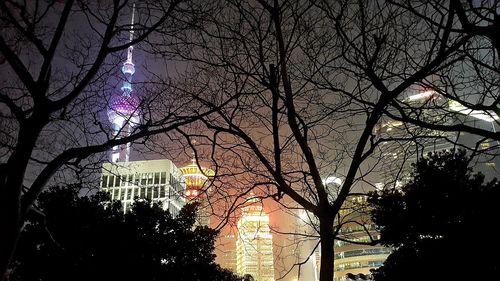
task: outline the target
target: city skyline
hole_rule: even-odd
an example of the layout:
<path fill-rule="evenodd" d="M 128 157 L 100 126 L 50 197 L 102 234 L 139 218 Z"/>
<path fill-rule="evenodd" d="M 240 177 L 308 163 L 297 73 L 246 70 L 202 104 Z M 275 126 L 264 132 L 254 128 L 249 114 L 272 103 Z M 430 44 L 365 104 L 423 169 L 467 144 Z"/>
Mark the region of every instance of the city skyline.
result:
<path fill-rule="evenodd" d="M 168 222 L 186 227 L 160 227 L 161 223 L 149 224 L 149 234 L 169 234 L 167 229 L 179 229 L 179 241 L 193 241 L 184 260 L 180 244 L 175 255 L 154 256 L 170 246 L 167 240 L 157 244 L 144 244 L 150 254 L 141 257 L 147 272 L 190 265 L 193 281 L 204 278 L 203 269 L 209 268 L 226 281 L 238 278 L 214 264 L 213 248 L 218 230 L 224 239 L 235 239 L 236 258 L 221 255 L 236 271 L 288 281 L 306 278 L 333 281 L 341 270 L 344 279 L 365 278 L 351 274 L 380 264 L 380 260 L 366 260 L 372 254 L 388 255 L 382 247 L 363 248 L 355 243 L 366 242 L 367 236 L 343 230 L 341 225 L 359 222 L 339 221 L 350 198 L 370 192 L 369 201 L 377 197 L 381 216 L 373 222 L 408 236 L 392 241 L 383 228 L 380 232 L 381 244 L 395 246 L 386 263 L 408 272 L 426 273 L 425 259 L 408 253 L 428 253 L 431 260 L 454 252 L 467 227 L 478 229 L 477 222 L 493 214 L 499 184 L 488 180 L 500 176 L 500 97 L 499 93 L 500 53 L 500 1 L 390 1 L 366 0 L 360 1 L 222 0 L 206 1 L 64 0 L 0 0 L 0 168 L 0 279 L 8 279 L 10 273 L 27 265 L 17 263 L 19 254 L 27 245 L 35 259 L 45 248 L 30 247 L 24 239 L 33 225 L 40 226 L 36 239 L 53 238 L 44 242 L 47 247 L 66 247 L 64 223 L 59 233 L 52 235 L 50 218 L 44 218 L 43 204 L 48 190 L 78 188 L 74 202 L 85 202 L 92 197 L 97 212 L 110 214 L 110 220 L 126 224 L 136 210 L 129 212 L 133 202 Z M 95 258 L 77 245 L 86 245 L 84 235 L 76 244 L 75 257 L 84 262 Z M 110 236 L 94 240 L 103 254 L 101 264 L 106 264 L 106 245 L 111 245 Z M 90 222 L 75 215 L 75 224 L 104 229 L 110 225 L 97 225 L 101 216 Z M 245 269 L 244 257 L 253 250 L 251 256 L 262 260 Z M 398 272 L 382 266 L 372 277 L 384 281 L 382 274 Z M 485 262 L 482 272 L 492 276 L 498 275 L 494 266 Z M 189 202 L 201 203 L 199 214 L 195 219 Z M 131 228 L 131 242 L 147 228 Z M 378 236 L 367 223 L 358 223 L 371 235 Z M 224 236 L 230 227 L 239 229 L 232 238 Z M 252 223 L 250 214 L 256 205 L 261 208 Z M 275 267 L 264 275 L 260 263 Z M 442 271 L 455 272 L 452 261 Z M 472 274 L 474 265 L 463 270 Z M 423 198 L 405 196 L 413 192 Z M 157 203 L 161 209 L 143 202 Z M 404 231 L 416 227 L 421 232 Z M 195 250 L 204 248 L 203 257 Z M 427 226 L 438 232 L 426 232 Z"/>

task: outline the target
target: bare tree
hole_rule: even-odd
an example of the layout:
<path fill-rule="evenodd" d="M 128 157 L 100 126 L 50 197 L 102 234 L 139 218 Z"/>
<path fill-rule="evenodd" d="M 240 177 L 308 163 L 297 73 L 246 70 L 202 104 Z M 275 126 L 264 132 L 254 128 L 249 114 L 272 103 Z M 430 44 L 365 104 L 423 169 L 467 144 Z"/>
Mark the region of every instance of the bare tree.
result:
<path fill-rule="evenodd" d="M 410 92 L 416 88 L 428 92 L 432 91 L 436 94 L 425 97 L 426 104 L 413 104 L 408 102 L 408 95 L 401 95 L 393 100 L 384 111 L 389 118 L 433 130 L 463 132 L 479 135 L 487 139 L 500 140 L 500 134 L 496 129 L 500 125 L 499 88 L 499 46 L 498 31 L 500 27 L 499 1 L 464 1 L 423 1 L 419 3 L 411 1 L 386 1 L 378 10 L 383 13 L 395 12 L 406 16 L 408 21 L 412 21 L 408 28 L 413 29 L 406 38 L 402 38 L 390 29 L 398 24 L 394 22 L 388 24 L 375 21 L 367 21 L 363 23 L 365 31 L 354 35 L 348 31 L 344 31 L 346 40 L 352 47 L 351 57 L 371 55 L 371 60 L 366 62 L 350 60 L 350 68 L 366 82 L 375 85 L 380 92 L 387 92 L 397 87 L 404 86 L 406 92 Z M 426 70 L 431 60 L 450 49 L 454 49 L 454 55 L 448 57 L 444 63 L 430 72 Z M 470 116 L 491 122 L 491 126 L 481 128 L 470 122 Z M 408 71 L 427 73 L 424 77 L 413 79 L 407 75 Z M 434 112 L 435 118 L 427 120 L 421 113 L 426 110 Z M 371 9 L 370 4 L 361 3 L 364 10 Z M 440 34 L 435 39 L 431 34 Z"/>
<path fill-rule="evenodd" d="M 161 133 L 169 132 L 208 113 L 193 107 L 187 112 L 185 105 L 188 101 L 180 96 L 176 96 L 176 91 L 170 85 L 166 87 L 137 83 L 137 91 L 149 91 L 142 98 L 137 109 L 141 111 L 141 121 L 128 136 L 112 134 L 106 115 L 111 94 L 119 89 L 118 83 L 124 79 L 114 74 L 123 60 L 124 49 L 149 39 L 155 32 L 181 29 L 181 25 L 172 21 L 181 6 L 179 1 L 142 1 L 136 5 L 138 19 L 132 27 L 130 23 L 132 4 L 127 0 L 101 1 L 0 1 L 0 51 L 1 57 L 0 124 L 0 224 L 2 231 L 0 242 L 0 273 L 4 275 L 15 247 L 27 213 L 45 186 L 62 167 L 82 168 L 86 158 L 114 147 Z M 135 37 L 129 42 L 129 33 L 133 27 Z"/>
<path fill-rule="evenodd" d="M 443 109 L 443 105 L 429 102 L 416 105 L 407 103 L 408 90 L 446 72 L 464 59 L 463 51 L 470 43 L 473 36 L 468 32 L 454 32 L 455 13 L 446 11 L 435 14 L 440 25 L 430 25 L 426 18 L 420 17 L 404 7 L 384 1 L 228 1 L 199 4 L 204 15 L 193 19 L 192 14 L 180 16 L 177 20 L 187 23 L 192 28 L 176 35 L 174 40 L 177 44 L 167 49 L 158 44 L 153 47 L 155 52 L 184 61 L 189 66 L 194 87 L 204 95 L 192 97 L 212 109 L 217 108 L 215 114 L 201 120 L 210 134 L 183 131 L 184 135 L 196 137 L 212 148 L 212 158 L 222 175 L 234 173 L 260 190 L 259 195 L 272 198 L 287 208 L 302 208 L 314 215 L 318 224 L 318 232 L 321 242 L 321 258 L 320 281 L 333 280 L 334 242 L 342 225 L 338 220 L 342 204 L 360 186 L 374 184 L 368 177 L 378 164 L 382 143 L 389 141 L 406 141 L 435 135 L 414 135 L 386 138 L 376 135 L 377 127 L 386 118 L 407 121 L 420 113 L 425 106 Z M 463 128 L 429 121 L 424 128 L 458 130 Z M 496 133 L 471 127 L 468 131 L 490 137 L 498 137 Z M 340 184 L 326 184 L 328 176 L 340 179 Z M 448 111 L 448 117 L 456 116 L 462 113 Z M 222 107 L 220 101 L 232 100 Z M 399 116 L 400 111 L 411 113 Z M 408 111 L 401 111 L 402 103 Z"/>
<path fill-rule="evenodd" d="M 392 141 L 397 143 L 401 150 L 413 150 L 410 154 L 425 153 L 426 148 L 447 146 L 446 141 L 482 154 L 481 158 L 489 162 L 498 152 L 499 137 L 498 76 L 498 61 L 497 40 L 492 30 L 498 30 L 498 1 L 480 1 L 472 2 L 450 1 L 423 1 L 418 3 L 410 1 L 357 1 L 357 12 L 346 7 L 342 17 L 338 18 L 338 10 L 324 1 L 322 6 L 342 37 L 346 47 L 346 66 L 361 83 L 374 86 L 374 95 L 392 94 L 392 101 L 386 105 L 381 121 L 376 128 L 379 139 L 386 138 L 385 143 L 390 142 L 382 132 L 384 127 L 394 129 L 397 123 L 399 133 L 406 131 L 395 139 L 392 131 Z M 364 96 L 364 102 L 371 102 L 370 96 Z M 440 65 L 432 64 L 432 60 L 441 61 Z M 419 78 L 411 73 L 425 74 Z M 406 154 L 405 159 L 413 157 Z"/>

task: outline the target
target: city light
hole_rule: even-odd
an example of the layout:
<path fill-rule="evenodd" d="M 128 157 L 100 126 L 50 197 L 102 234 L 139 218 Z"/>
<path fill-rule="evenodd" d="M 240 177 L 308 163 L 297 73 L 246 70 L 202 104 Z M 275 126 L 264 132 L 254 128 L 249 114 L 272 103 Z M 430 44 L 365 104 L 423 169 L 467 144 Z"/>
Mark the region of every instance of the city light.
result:
<path fill-rule="evenodd" d="M 464 115 L 470 116 L 474 118 L 489 122 L 492 122 L 499 119 L 499 116 L 495 113 L 491 111 L 477 110 L 473 110 L 464 106 L 461 104 L 455 101 L 450 101 L 449 104 L 449 109 Z"/>
<path fill-rule="evenodd" d="M 434 91 L 430 90 L 429 91 L 425 91 L 417 94 L 412 95 L 407 98 L 408 101 L 427 100 L 430 100 L 431 98 L 435 98 L 439 95 Z"/>
<path fill-rule="evenodd" d="M 328 176 L 327 178 L 323 180 L 323 184 L 327 185 L 328 184 L 334 184 L 340 186 L 342 183 L 342 179 L 339 178 L 335 176 Z"/>

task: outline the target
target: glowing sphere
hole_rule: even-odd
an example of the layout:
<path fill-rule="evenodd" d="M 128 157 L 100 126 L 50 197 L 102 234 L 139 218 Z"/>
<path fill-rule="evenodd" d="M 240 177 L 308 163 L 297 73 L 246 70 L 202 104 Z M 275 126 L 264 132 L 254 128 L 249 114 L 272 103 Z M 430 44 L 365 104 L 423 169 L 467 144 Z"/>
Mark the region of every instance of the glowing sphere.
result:
<path fill-rule="evenodd" d="M 213 177 L 215 174 L 213 170 L 205 168 L 200 169 L 194 159 L 191 164 L 180 168 L 181 173 L 182 173 L 185 180 L 186 186 L 185 196 L 189 201 L 201 195 L 204 186 L 209 177 Z"/>
<path fill-rule="evenodd" d="M 132 95 L 113 95 L 109 103 L 108 116 L 109 120 L 113 123 L 118 119 L 125 119 L 123 120 L 134 119 L 130 121 L 137 122 L 139 115 L 139 106 L 140 102 L 139 99 Z"/>
<path fill-rule="evenodd" d="M 129 62 L 125 62 L 122 67 L 122 73 L 132 75 L 135 73 L 135 68 L 133 63 Z"/>

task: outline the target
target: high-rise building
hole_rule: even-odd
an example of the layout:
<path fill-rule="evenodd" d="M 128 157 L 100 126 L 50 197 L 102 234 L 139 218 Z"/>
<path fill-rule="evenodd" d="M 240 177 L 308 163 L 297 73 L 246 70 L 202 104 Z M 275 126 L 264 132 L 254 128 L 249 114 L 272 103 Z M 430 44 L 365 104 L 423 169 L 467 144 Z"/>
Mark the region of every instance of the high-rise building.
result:
<path fill-rule="evenodd" d="M 127 58 L 121 69 L 125 77 L 125 80 L 121 88 L 122 93 L 113 95 L 109 101 L 108 116 L 109 120 L 112 124 L 112 132 L 114 137 L 118 139 L 130 135 L 133 127 L 138 125 L 140 121 L 139 100 L 136 95 L 132 94 L 132 77 L 135 72 L 135 67 L 133 61 L 133 47 L 132 45 L 128 47 L 127 54 Z M 119 162 L 125 162 L 129 160 L 130 148 L 130 143 L 123 144 L 113 147 L 110 153 L 110 161 L 114 163 Z M 135 4 L 134 4 L 132 13 L 130 37 L 129 36 L 130 43 L 133 39 L 134 29 L 134 24 Z"/>
<path fill-rule="evenodd" d="M 341 226 L 340 230 L 334 245 L 335 258 L 334 265 L 334 281 L 342 281 L 356 279 L 351 277 L 363 275 L 370 276 L 370 269 L 374 269 L 381 266 L 391 252 L 391 249 L 380 245 L 365 245 L 356 243 L 369 243 L 380 238 L 375 226 L 371 219 L 369 207 L 367 204 L 365 196 L 356 196 L 346 201 L 340 211 L 338 222 Z"/>
<path fill-rule="evenodd" d="M 167 159 L 159 160 L 136 161 L 113 163 L 105 163 L 102 170 L 101 185 L 102 190 L 110 193 L 112 200 L 121 200 L 125 212 L 129 210 L 135 198 L 147 199 L 154 203 L 160 204 L 165 210 L 169 210 L 171 214 L 176 215 L 185 204 L 183 180 L 182 176 L 179 170 L 172 161 Z"/>
<path fill-rule="evenodd" d="M 237 271 L 237 262 L 236 243 L 237 237 L 233 233 L 229 234 L 222 235 L 218 237 L 215 251 L 216 255 L 216 262 L 223 268 L 228 269 L 236 273 Z"/>
<path fill-rule="evenodd" d="M 370 270 L 381 266 L 392 250 L 381 245 L 369 245 L 372 241 L 380 238 L 375 226 L 371 219 L 365 196 L 357 196 L 348 199 L 343 205 L 339 212 L 339 216 L 336 221 L 336 225 L 341 227 L 334 244 L 334 281 L 348 281 L 366 278 L 369 278 Z M 319 276 L 321 265 L 321 244 L 319 244 L 314 251 L 310 254 L 308 264 L 314 270 L 313 274 L 303 275 L 298 280 L 317 281 Z"/>
<path fill-rule="evenodd" d="M 236 263 L 237 273 L 242 276 L 246 274 L 251 274 L 256 281 L 274 281 L 274 268 L 273 245 L 272 236 L 269 225 L 269 215 L 265 213 L 262 206 L 257 204 L 255 200 L 251 200 L 252 204 L 242 208 L 241 216 L 237 224 L 238 234 L 238 238 L 236 242 Z"/>
<path fill-rule="evenodd" d="M 432 152 L 457 149 L 463 147 L 478 148 L 481 155 L 477 158 L 479 162 L 475 169 L 489 175 L 498 174 L 499 157 L 493 157 L 498 154 L 499 143 L 489 140 L 485 140 L 471 134 L 455 132 L 446 132 L 424 128 L 394 120 L 383 120 L 374 128 L 374 133 L 381 142 L 380 149 L 382 153 L 380 161 L 380 172 L 381 180 L 380 187 L 388 186 L 397 187 L 399 182 L 405 179 L 411 168 L 411 164 L 416 162 L 421 158 Z M 425 91 L 408 95 L 403 102 L 415 109 L 412 117 L 430 123 L 442 125 L 453 125 L 459 123 L 474 127 L 493 131 L 497 129 L 494 123 L 498 118 L 497 114 L 476 110 L 470 110 L 432 91 Z"/>
<path fill-rule="evenodd" d="M 184 178 L 186 187 L 184 195 L 188 202 L 191 201 L 197 201 L 199 204 L 199 208 L 197 214 L 197 224 L 204 226 L 210 226 L 210 217 L 211 213 L 207 195 L 209 191 L 207 188 L 208 178 L 214 176 L 214 171 L 207 168 L 201 167 L 197 164 L 196 159 L 192 158 L 192 163 L 186 166 L 179 168 Z"/>

